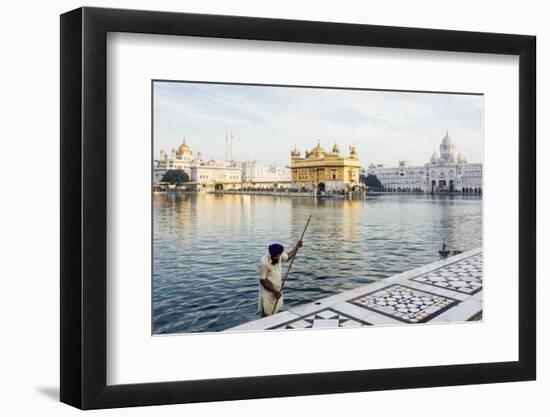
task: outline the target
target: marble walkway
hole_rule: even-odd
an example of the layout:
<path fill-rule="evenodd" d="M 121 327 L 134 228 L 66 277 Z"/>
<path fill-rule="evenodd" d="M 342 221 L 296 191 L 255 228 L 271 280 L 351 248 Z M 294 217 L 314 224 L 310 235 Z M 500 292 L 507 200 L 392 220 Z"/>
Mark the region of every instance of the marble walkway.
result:
<path fill-rule="evenodd" d="M 385 279 L 306 304 L 290 307 L 274 315 L 256 320 L 231 328 L 225 331 L 253 331 L 257 330 L 356 327 L 372 325 L 395 325 L 425 323 L 461 322 L 480 320 L 482 316 L 482 249 L 478 248 L 389 277 Z"/>

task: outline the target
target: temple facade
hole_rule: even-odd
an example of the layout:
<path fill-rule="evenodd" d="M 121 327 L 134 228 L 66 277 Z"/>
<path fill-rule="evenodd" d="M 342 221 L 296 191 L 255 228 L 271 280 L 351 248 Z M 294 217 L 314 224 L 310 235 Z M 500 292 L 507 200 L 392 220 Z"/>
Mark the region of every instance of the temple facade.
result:
<path fill-rule="evenodd" d="M 191 167 L 193 160 L 193 153 L 190 147 L 186 143 L 185 137 L 181 145 L 177 148 L 172 149 L 169 156 L 167 152 L 163 149 L 160 150 L 160 158 L 154 160 L 153 169 L 153 181 L 157 182 L 161 180 L 164 174 L 169 170 L 181 170 L 191 177 Z M 200 159 L 200 154 L 196 157 Z"/>
<path fill-rule="evenodd" d="M 481 194 L 483 186 L 482 163 L 469 163 L 463 155 L 457 152 L 456 145 L 447 132 L 439 145 L 439 155 L 435 151 L 428 162 L 422 166 L 411 166 L 407 160 L 398 161 L 398 166 L 389 168 L 382 165 L 370 165 L 365 173 L 375 175 L 380 181 L 384 191 L 395 192 L 404 192 L 453 193 Z"/>
<path fill-rule="evenodd" d="M 310 151 L 305 151 L 304 157 L 301 156 L 301 152 L 295 147 L 291 152 L 291 164 L 290 164 L 292 183 L 291 187 L 295 189 L 322 192 L 346 192 L 357 190 L 362 187 L 359 177 L 360 168 L 360 164 L 357 150 L 355 146 L 350 146 L 348 156 L 341 156 L 339 147 L 336 143 L 330 151 L 325 150 L 319 143 Z"/>
<path fill-rule="evenodd" d="M 214 189 L 218 190 L 239 189 L 241 185 L 241 169 L 238 165 L 224 161 L 217 161 L 212 160 L 205 162 L 195 160 L 191 167 L 191 180 L 194 184 L 194 189 L 198 191 Z"/>

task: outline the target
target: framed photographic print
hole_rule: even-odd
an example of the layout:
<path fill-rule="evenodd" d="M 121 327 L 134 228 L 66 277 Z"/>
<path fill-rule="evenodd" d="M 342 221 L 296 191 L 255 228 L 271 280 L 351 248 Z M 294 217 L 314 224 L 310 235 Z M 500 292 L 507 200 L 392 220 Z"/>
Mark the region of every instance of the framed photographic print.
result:
<path fill-rule="evenodd" d="M 81 8 L 61 15 L 61 401 L 85 409 L 531 380 L 536 376 L 535 257 L 535 37 L 529 36 L 243 17 L 93 8 Z"/>

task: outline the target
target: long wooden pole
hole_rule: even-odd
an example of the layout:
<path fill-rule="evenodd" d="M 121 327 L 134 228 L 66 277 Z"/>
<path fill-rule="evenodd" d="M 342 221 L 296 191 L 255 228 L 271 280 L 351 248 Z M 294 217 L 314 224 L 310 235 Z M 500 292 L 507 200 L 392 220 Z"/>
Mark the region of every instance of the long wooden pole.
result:
<path fill-rule="evenodd" d="M 282 281 L 281 286 L 279 292 L 282 292 L 283 289 L 287 278 L 290 272 L 293 262 L 297 255 L 297 252 L 294 257 L 291 260 L 289 266 L 285 275 Z M 308 218 L 307 222 L 301 236 L 300 241 L 304 239 L 303 238 L 310 222 L 312 216 L 311 214 Z M 278 298 L 275 303 L 271 314 L 274 314 L 279 300 Z"/>

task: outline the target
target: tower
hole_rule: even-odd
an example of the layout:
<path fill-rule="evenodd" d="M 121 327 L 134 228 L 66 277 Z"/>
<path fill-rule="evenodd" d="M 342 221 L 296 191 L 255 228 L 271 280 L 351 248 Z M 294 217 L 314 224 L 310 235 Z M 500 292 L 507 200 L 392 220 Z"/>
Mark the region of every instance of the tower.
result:
<path fill-rule="evenodd" d="M 456 151 L 456 147 L 454 143 L 450 137 L 447 130 L 445 137 L 442 140 L 442 141 L 440 145 L 440 156 L 444 161 L 448 161 L 451 160 L 454 155 Z"/>
<path fill-rule="evenodd" d="M 225 161 L 228 161 L 229 159 L 229 139 L 227 134 L 226 132 L 225 139 Z"/>

